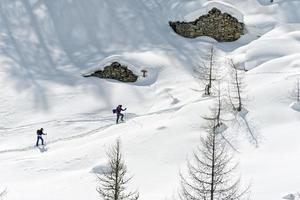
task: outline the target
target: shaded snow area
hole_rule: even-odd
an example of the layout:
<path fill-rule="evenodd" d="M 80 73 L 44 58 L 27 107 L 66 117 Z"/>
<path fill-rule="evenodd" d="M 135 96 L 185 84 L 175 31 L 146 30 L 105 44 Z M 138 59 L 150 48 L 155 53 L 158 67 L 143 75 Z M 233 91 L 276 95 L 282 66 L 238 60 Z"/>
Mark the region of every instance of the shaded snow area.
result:
<path fill-rule="evenodd" d="M 289 106 L 296 111 L 300 112 L 300 102 L 294 102 Z"/>
<path fill-rule="evenodd" d="M 283 199 L 292 200 L 299 200 L 300 198 L 300 194 L 298 193 L 294 194 L 289 194 L 283 197 Z"/>
<path fill-rule="evenodd" d="M 245 67 L 246 102 L 246 108 L 240 114 L 241 118 L 251 120 L 262 139 L 255 149 L 242 129 L 236 132 L 240 170 L 244 182 L 251 182 L 252 200 L 278 200 L 300 190 L 299 170 L 300 166 L 299 128 L 300 124 L 300 106 L 288 97 L 300 75 L 300 0 L 276 0 L 272 3 L 268 0 L 220 0 L 216 1 L 200 0 L 45 0 L 0 0 L 0 7 L 0 109 L 0 193 L 6 189 L 5 200 L 67 200 L 98 199 L 97 186 L 97 174 L 106 169 L 105 151 L 117 138 L 121 137 L 124 156 L 129 172 L 134 175 L 129 187 L 138 188 L 141 200 L 160 200 L 169 199 L 177 193 L 180 184 L 179 171 L 186 166 L 186 160 L 200 142 L 200 136 L 206 134 L 202 128 L 205 123 L 203 117 L 209 115 L 215 97 L 203 97 L 203 87 L 193 73 L 213 43 L 221 61 L 229 58 Z M 247 31 L 238 41 L 227 43 L 218 43 L 213 39 L 205 37 L 190 39 L 180 37 L 168 26 L 168 21 L 196 18 L 212 7 L 217 7 L 243 21 Z M 115 61 L 123 63 L 139 75 L 137 82 L 128 84 L 93 77 L 85 79 L 82 75 L 104 67 Z M 119 103 L 125 107 L 125 123 L 116 125 L 112 111 Z M 36 140 L 36 130 L 42 127 L 48 135 L 44 137 L 48 145 L 38 148 L 34 147 Z M 230 122 L 220 128 L 228 135 L 233 129 Z M 148 77 L 142 77 L 141 69 L 148 70 Z M 223 84 L 227 87 L 226 79 Z"/>

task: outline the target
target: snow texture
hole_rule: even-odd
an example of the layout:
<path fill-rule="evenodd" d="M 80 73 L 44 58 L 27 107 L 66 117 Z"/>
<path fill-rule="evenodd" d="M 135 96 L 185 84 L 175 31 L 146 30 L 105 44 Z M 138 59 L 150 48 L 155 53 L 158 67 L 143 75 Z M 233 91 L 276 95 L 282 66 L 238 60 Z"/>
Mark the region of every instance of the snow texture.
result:
<path fill-rule="evenodd" d="M 193 21 L 199 17 L 199 16 L 207 14 L 212 8 L 217 8 L 223 12 L 229 14 L 234 17 L 240 22 L 244 22 L 244 17 L 242 13 L 234 6 L 232 4 L 221 1 L 208 1 L 203 4 L 201 8 L 190 13 L 186 16 L 183 18 L 188 21 Z"/>
<path fill-rule="evenodd" d="M 128 187 L 139 189 L 141 200 L 167 200 L 175 194 L 179 186 L 179 172 L 186 164 L 186 158 L 190 156 L 200 141 L 200 136 L 205 135 L 203 116 L 210 116 L 209 108 L 214 104 L 214 98 L 201 96 L 203 89 L 194 75 L 194 68 L 198 66 L 212 43 L 222 60 L 228 57 L 239 62 L 248 70 L 245 75 L 246 91 L 249 101 L 247 118 L 254 120 L 257 127 L 264 140 L 255 150 L 240 130 L 236 135 L 239 146 L 240 171 L 245 182 L 251 180 L 252 200 L 278 200 L 291 191 L 299 191 L 299 160 L 300 154 L 299 113 L 289 107 L 290 102 L 288 98 L 291 84 L 300 73 L 300 11 L 300 0 L 274 0 L 274 4 L 266 0 L 227 0 L 219 1 L 197 0 L 47 0 L 0 0 L 0 7 L 0 107 L 0 189 L 7 188 L 6 200 L 72 200 L 95 199 L 99 197 L 96 191 L 97 181 L 96 174 L 102 173 L 106 166 L 105 151 L 117 138 L 121 137 L 124 156 L 129 172 L 135 176 Z M 228 43 L 219 43 L 205 37 L 190 39 L 178 37 L 168 25 L 168 21 L 195 18 L 214 5 L 245 22 L 247 33 L 237 41 Z M 95 78 L 83 78 L 81 73 L 89 73 L 115 60 L 126 63 L 141 76 L 140 69 L 149 69 L 149 76 L 144 79 L 140 76 L 137 83 L 129 84 Z M 125 114 L 126 123 L 115 125 L 115 116 L 111 112 L 119 103 L 128 108 Z M 45 147 L 34 148 L 36 140 L 36 130 L 42 127 L 48 133 Z M 226 121 L 228 136 L 232 129 L 230 122 Z M 227 80 L 223 81 L 222 86 L 227 87 Z"/>

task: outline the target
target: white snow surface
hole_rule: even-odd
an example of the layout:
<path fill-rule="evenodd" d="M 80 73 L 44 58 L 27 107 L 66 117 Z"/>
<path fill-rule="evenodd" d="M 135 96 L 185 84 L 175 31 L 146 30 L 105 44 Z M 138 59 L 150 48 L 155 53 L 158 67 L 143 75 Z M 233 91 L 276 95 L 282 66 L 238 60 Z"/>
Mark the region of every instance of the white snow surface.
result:
<path fill-rule="evenodd" d="M 199 9 L 199 6 L 197 10 L 190 13 L 186 16 L 185 15 L 184 20 L 188 21 L 192 21 L 198 18 L 199 18 L 199 16 L 207 14 L 211 9 L 216 8 L 217 8 L 223 12 L 227 13 L 236 18 L 239 22 L 243 22 L 244 21 L 243 16 L 243 14 L 235 7 L 231 4 L 223 1 L 209 1 L 204 3 L 203 3 Z"/>
<path fill-rule="evenodd" d="M 121 138 L 123 151 L 129 171 L 134 176 L 129 189 L 139 189 L 141 200 L 160 200 L 169 199 L 176 194 L 179 187 L 179 171 L 185 167 L 186 161 L 200 141 L 200 136 L 205 133 L 202 127 L 206 121 L 201 117 L 208 115 L 214 98 L 203 97 L 199 83 L 193 76 L 193 68 L 198 65 L 209 46 L 213 43 L 222 59 L 230 58 L 241 63 L 249 70 L 246 74 L 247 94 L 247 118 L 252 120 L 263 139 L 258 148 L 254 148 L 249 142 L 242 130 L 238 134 L 240 169 L 244 184 L 251 182 L 252 200 L 281 199 L 285 195 L 300 189 L 299 171 L 300 161 L 299 133 L 300 121 L 299 113 L 290 108 L 289 92 L 300 73 L 300 11 L 300 0 L 275 0 L 272 4 L 267 0 L 230 0 L 218 1 L 194 0 L 29 0 L 1 0 L 0 6 L 0 86 L 2 94 L 0 98 L 0 188 L 7 188 L 6 200 L 66 200 L 99 199 L 96 189 L 97 185 L 96 174 L 106 167 L 105 150 L 119 137 Z M 220 43 L 205 37 L 194 39 L 187 39 L 176 35 L 168 25 L 168 20 L 181 20 L 210 5 L 217 5 L 221 8 L 228 8 L 243 19 L 248 32 L 236 42 Z M 149 70 L 149 77 L 134 84 L 127 84 L 95 78 L 83 78 L 82 74 L 101 67 L 115 59 L 125 62 L 138 73 L 143 69 Z M 125 118 L 126 122 L 115 126 L 115 117 L 111 111 L 117 104 L 123 104 L 127 109 Z M 45 148 L 35 148 L 36 129 L 45 128 L 47 144 Z M 228 131 L 232 130 L 227 123 Z"/>

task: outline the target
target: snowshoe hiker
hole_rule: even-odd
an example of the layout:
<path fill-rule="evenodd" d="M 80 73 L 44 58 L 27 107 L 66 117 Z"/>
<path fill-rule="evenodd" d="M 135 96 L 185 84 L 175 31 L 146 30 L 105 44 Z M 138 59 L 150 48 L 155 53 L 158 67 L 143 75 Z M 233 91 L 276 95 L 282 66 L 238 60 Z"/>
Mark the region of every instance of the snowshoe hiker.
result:
<path fill-rule="evenodd" d="M 39 144 L 39 140 L 43 141 L 42 142 L 42 145 L 44 145 L 44 141 L 42 137 L 42 135 L 48 135 L 42 131 L 45 129 L 42 128 L 38 130 L 37 131 L 37 139 L 36 146 L 40 145 Z"/>
<path fill-rule="evenodd" d="M 120 112 L 122 111 L 124 111 L 128 108 L 123 109 L 122 106 L 122 105 L 118 105 L 116 109 L 113 110 L 113 112 L 117 114 L 116 124 L 120 123 L 119 122 L 119 118 L 121 117 L 121 121 L 123 121 L 124 116 L 125 115 Z"/>

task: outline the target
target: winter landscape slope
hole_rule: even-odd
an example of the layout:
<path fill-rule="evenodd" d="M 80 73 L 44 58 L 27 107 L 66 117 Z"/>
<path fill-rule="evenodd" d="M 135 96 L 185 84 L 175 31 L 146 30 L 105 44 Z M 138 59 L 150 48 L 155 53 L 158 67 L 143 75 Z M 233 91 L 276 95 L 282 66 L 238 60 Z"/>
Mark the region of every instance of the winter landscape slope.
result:
<path fill-rule="evenodd" d="M 202 117 L 209 113 L 209 108 L 213 102 L 213 98 L 203 97 L 199 81 L 195 78 L 193 69 L 198 66 L 202 56 L 213 43 L 222 61 L 231 57 L 234 61 L 241 62 L 248 71 L 246 76 L 249 117 L 262 137 L 258 149 L 251 145 L 245 133 L 240 130 L 238 140 L 241 175 L 246 183 L 250 181 L 252 185 L 252 198 L 257 200 L 280 199 L 287 194 L 300 191 L 299 166 L 300 151 L 298 130 L 300 126 L 299 112 L 290 108 L 289 92 L 300 73 L 300 36 L 300 2 L 296 0 L 275 0 L 272 4 L 267 0 L 226 0 L 222 1 L 190 0 L 86 0 L 1 0 L 0 5 L 0 86 L 2 94 L 0 98 L 0 190 L 6 187 L 8 192 L 5 198 L 11 200 L 27 200 L 98 199 L 96 190 L 97 182 L 96 176 L 106 165 L 105 151 L 117 138 L 121 137 L 124 154 L 129 170 L 134 176 L 130 187 L 139 189 L 142 200 L 153 200 L 168 199 L 177 192 L 179 185 L 178 171 L 185 166 L 187 158 L 199 143 L 200 135 L 204 133 L 201 127 L 205 121 Z M 226 43 L 219 43 L 209 38 L 186 39 L 176 35 L 168 25 L 168 21 L 189 19 L 202 13 L 212 5 L 243 19 L 248 32 L 236 42 Z M 84 78 L 80 75 L 116 58 L 127 63 L 137 71 L 144 68 L 148 69 L 151 75 L 145 80 L 140 79 L 136 84 L 127 84 L 93 78 Z M 115 126 L 115 116 L 110 112 L 119 103 L 128 108 L 126 115 L 126 122 Z M 36 130 L 41 127 L 45 128 L 47 144 L 46 148 L 34 148 Z"/>

